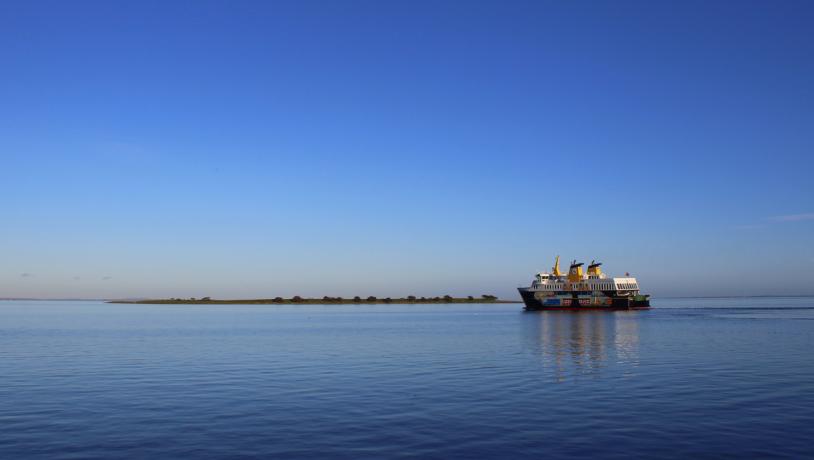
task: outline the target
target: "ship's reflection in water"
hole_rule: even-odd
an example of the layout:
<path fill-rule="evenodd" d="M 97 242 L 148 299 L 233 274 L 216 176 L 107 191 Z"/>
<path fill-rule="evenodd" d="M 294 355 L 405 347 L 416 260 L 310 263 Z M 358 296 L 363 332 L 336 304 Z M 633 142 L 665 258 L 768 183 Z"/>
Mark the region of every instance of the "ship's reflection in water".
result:
<path fill-rule="evenodd" d="M 539 357 L 543 366 L 547 367 L 554 379 L 558 381 L 568 380 L 569 376 L 588 375 L 598 375 L 610 365 L 624 374 L 634 375 L 639 363 L 639 319 L 638 312 L 588 312 L 543 311 L 539 312 L 526 312 L 521 316 L 524 325 L 526 344 L 530 351 Z"/>

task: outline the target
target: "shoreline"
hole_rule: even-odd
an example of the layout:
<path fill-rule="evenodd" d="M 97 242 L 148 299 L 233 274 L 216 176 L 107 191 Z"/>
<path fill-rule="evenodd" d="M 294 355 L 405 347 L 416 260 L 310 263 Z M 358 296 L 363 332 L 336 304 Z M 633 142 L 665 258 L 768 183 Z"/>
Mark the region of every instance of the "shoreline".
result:
<path fill-rule="evenodd" d="M 400 298 L 383 298 L 369 297 L 363 298 L 359 297 L 353 298 L 328 297 L 318 298 L 303 298 L 296 296 L 292 298 L 244 299 L 213 299 L 206 297 L 199 299 L 192 298 L 188 299 L 153 299 L 131 300 L 108 300 L 107 303 L 120 304 L 218 304 L 252 304 L 275 305 L 343 305 L 366 304 L 459 304 L 463 303 L 476 304 L 488 303 L 505 304 L 522 303 L 522 300 L 504 300 L 493 296 L 471 297 L 454 297 L 446 296 L 442 297 Z"/>

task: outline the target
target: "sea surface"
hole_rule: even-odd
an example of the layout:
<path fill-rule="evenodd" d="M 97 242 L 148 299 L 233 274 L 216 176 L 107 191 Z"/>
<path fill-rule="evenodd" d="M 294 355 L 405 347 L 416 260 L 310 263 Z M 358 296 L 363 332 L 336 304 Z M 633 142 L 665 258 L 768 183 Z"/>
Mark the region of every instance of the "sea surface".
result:
<path fill-rule="evenodd" d="M 696 298 L 692 299 L 654 299 L 651 312 L 522 312 L 522 304 L 319 306 L 227 305 L 120 305 L 97 302 L 0 301 L 0 459 L 223 458 L 307 458 L 330 459 L 399 458 L 675 458 L 814 458 L 814 298 Z"/>

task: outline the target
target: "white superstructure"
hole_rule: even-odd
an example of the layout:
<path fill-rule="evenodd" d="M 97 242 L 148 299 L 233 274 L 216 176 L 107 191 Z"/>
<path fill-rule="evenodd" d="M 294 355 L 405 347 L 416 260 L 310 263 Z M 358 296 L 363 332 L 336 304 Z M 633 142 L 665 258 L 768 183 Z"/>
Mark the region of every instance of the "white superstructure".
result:
<path fill-rule="evenodd" d="M 538 307 L 580 306 L 643 305 L 649 306 L 649 296 L 641 296 L 639 285 L 635 277 L 628 276 L 608 278 L 601 270 L 601 263 L 591 262 L 588 267 L 587 273 L 583 273 L 582 268 L 584 264 L 573 261 L 567 274 L 561 273 L 559 269 L 559 255 L 550 273 L 546 272 L 537 273 L 530 287 L 526 288 L 520 288 L 520 292 L 526 302 L 527 306 L 531 303 Z"/>

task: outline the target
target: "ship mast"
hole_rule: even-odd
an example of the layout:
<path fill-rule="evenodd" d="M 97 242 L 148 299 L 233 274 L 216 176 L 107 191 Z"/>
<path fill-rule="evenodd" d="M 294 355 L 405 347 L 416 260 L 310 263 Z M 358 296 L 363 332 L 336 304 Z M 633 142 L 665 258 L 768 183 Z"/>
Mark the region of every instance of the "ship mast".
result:
<path fill-rule="evenodd" d="M 559 267 L 559 260 L 560 256 L 558 255 L 557 254 L 555 261 L 554 267 L 552 269 L 552 274 L 557 277 L 561 276 L 561 273 Z"/>

